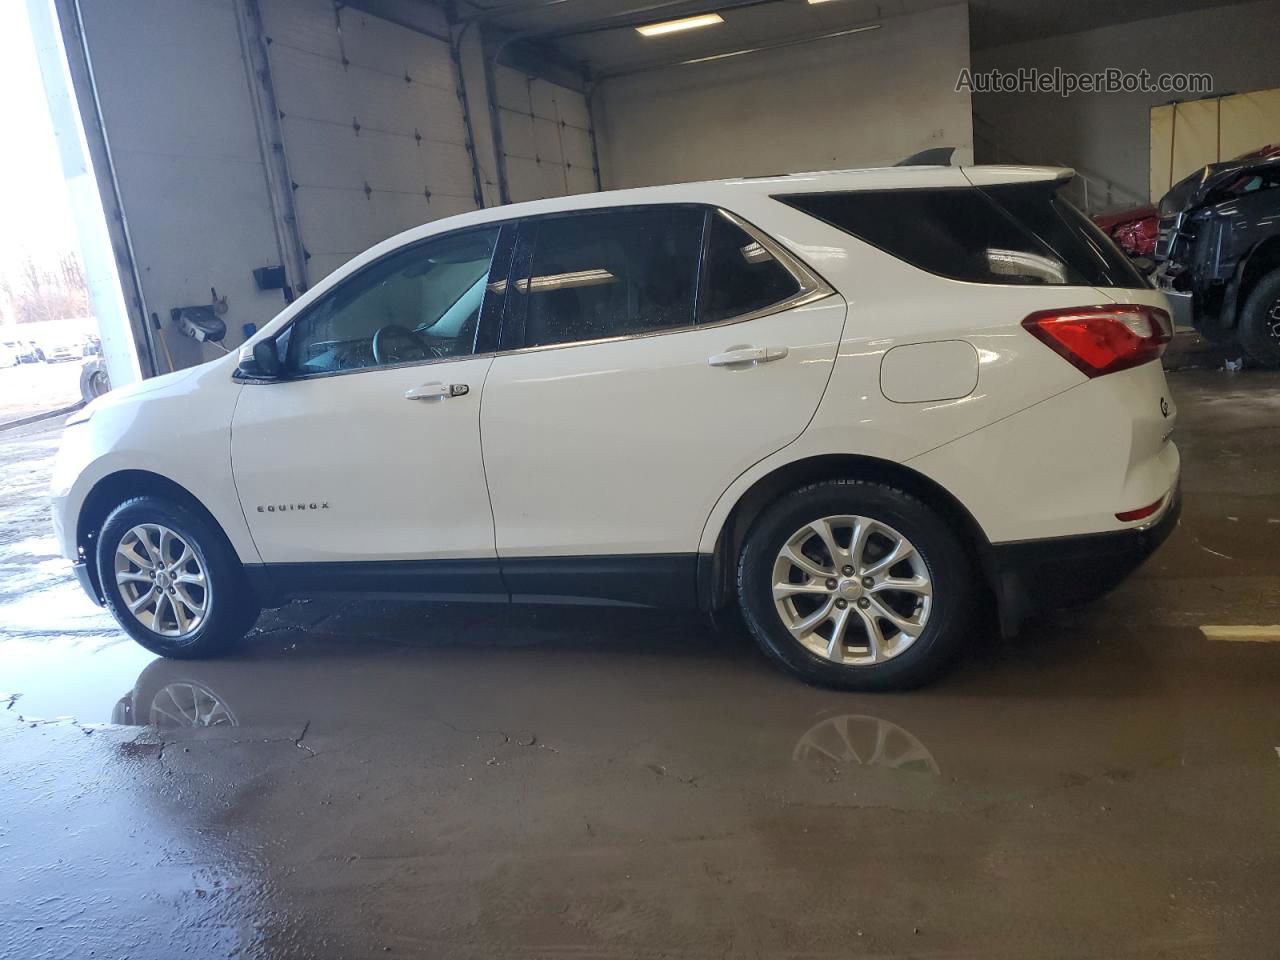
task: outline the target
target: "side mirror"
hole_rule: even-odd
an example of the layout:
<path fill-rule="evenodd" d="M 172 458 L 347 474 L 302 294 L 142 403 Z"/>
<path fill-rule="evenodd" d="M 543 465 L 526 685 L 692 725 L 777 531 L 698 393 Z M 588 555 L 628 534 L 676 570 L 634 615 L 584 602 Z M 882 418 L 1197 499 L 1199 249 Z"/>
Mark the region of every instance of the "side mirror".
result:
<path fill-rule="evenodd" d="M 282 374 L 282 367 L 275 339 L 268 338 L 257 342 L 250 348 L 242 348 L 240 352 L 238 372 L 242 376 L 259 379 L 279 379 Z"/>

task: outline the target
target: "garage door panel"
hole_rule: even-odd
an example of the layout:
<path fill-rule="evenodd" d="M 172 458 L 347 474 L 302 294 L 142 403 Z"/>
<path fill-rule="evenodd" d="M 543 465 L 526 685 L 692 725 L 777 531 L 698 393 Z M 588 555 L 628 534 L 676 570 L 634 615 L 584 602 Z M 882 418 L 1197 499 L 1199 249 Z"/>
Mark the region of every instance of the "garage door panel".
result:
<path fill-rule="evenodd" d="M 435 220 L 467 212 L 477 209 L 473 195 L 463 196 L 433 195 L 428 204 L 429 216 L 426 221 Z"/>
<path fill-rule="evenodd" d="M 215 157 L 173 156 L 116 147 L 116 176 L 124 209 L 128 211 L 135 263 L 148 288 L 150 306 L 164 317 L 172 306 L 208 302 L 210 286 L 228 298 L 235 319 L 259 322 L 279 309 L 279 298 L 258 291 L 252 281 L 251 268 L 277 263 L 279 255 L 262 178 L 244 176 L 242 167 Z M 183 232 L 216 237 L 234 236 L 235 243 L 201 243 L 193 254 L 193 244 L 176 242 Z M 182 198 L 181 203 L 155 204 L 153 197 Z"/>
<path fill-rule="evenodd" d="M 572 127 L 567 126 L 560 129 L 565 158 L 568 164 L 575 168 L 593 168 L 594 162 L 589 132 Z"/>
<path fill-rule="evenodd" d="M 373 226 L 382 237 L 389 237 L 408 229 L 421 225 L 429 220 L 431 212 L 426 198 L 422 193 L 410 194 L 375 191 L 369 198 L 370 215 Z"/>
<path fill-rule="evenodd" d="M 598 189 L 594 169 L 590 166 L 575 166 L 567 168 L 569 194 L 588 193 Z"/>
<path fill-rule="evenodd" d="M 320 254 L 312 256 L 308 263 L 308 272 L 312 279 L 312 285 L 314 285 L 348 262 L 353 257 L 343 254 Z"/>
<path fill-rule="evenodd" d="M 386 237 L 378 234 L 373 224 L 369 201 L 362 190 L 299 187 L 295 194 L 299 227 L 307 252 L 314 256 L 325 254 L 338 254 L 348 259 Z"/>
<path fill-rule="evenodd" d="M 419 167 L 424 185 L 434 195 L 446 195 L 466 199 L 474 206 L 474 183 L 469 166 L 469 156 L 463 145 L 445 144 L 424 140 L 417 148 Z"/>
<path fill-rule="evenodd" d="M 77 5 L 93 70 L 102 124 L 111 147 L 114 178 L 125 217 L 145 311 L 161 317 L 167 351 L 157 348 L 157 372 L 185 366 L 213 358 L 217 351 L 175 333 L 168 319 L 172 308 L 209 302 L 211 286 L 228 299 L 226 347 L 240 344 L 242 324 L 267 322 L 284 304 L 279 291 L 259 291 L 252 280 L 252 269 L 282 262 L 256 125 L 253 93 L 245 67 L 235 6 L 227 0 L 116 0 Z"/>
<path fill-rule="evenodd" d="M 413 128 L 405 116 L 414 100 L 410 89 L 411 85 L 388 75 L 352 67 L 345 80 L 350 89 L 352 102 L 358 104 L 357 119 L 362 127 L 412 134 Z"/>
<path fill-rule="evenodd" d="M 454 93 L 433 88 L 416 88 L 405 102 L 405 110 L 401 123 L 403 129 L 411 135 L 416 132 L 424 137 L 439 141 L 447 141 L 462 147 L 467 139 L 465 124 Z"/>
<path fill-rule="evenodd" d="M 359 139 L 350 127 L 286 116 L 281 122 L 287 146 L 290 173 L 295 182 L 302 185 L 351 188 L 362 185 L 365 175 L 365 163 Z"/>
<path fill-rule="evenodd" d="M 110 4 L 86 4 L 83 12 L 86 34 L 90 36 L 96 83 L 102 91 L 102 109 L 113 143 L 164 153 L 222 157 L 261 163 L 254 126 L 243 121 L 253 114 L 232 5 L 199 0 L 187 0 L 158 8 L 153 0 L 119 0 Z M 182 46 L 165 42 L 145 43 L 137 25 L 149 21 L 149 37 L 200 37 L 200 43 Z M 200 103 L 200 122 L 192 123 L 191 103 Z M 119 53 L 145 47 L 147 56 L 129 56 Z M 210 78 L 233 78 L 233 83 L 209 82 Z M 129 91 L 129 96 L 111 96 L 113 91 Z"/>
<path fill-rule="evenodd" d="M 300 50 L 272 45 L 270 53 L 274 88 L 279 109 L 286 116 L 298 116 L 350 125 L 357 110 L 347 73 L 339 62 Z"/>
<path fill-rule="evenodd" d="M 335 28 L 335 9 L 332 0 L 262 0 L 260 8 L 264 31 L 273 44 L 280 44 L 326 57 L 336 62 L 341 60 L 341 48 Z"/>
<path fill-rule="evenodd" d="M 556 121 L 560 121 L 586 129 L 589 125 L 584 96 L 580 92 L 542 80 L 534 80 L 529 87 L 535 115 Z"/>
<path fill-rule="evenodd" d="M 343 48 L 350 63 L 358 67 L 396 75 L 401 81 L 406 73 L 415 81 L 451 88 L 456 84 L 447 44 L 440 40 L 345 6 L 341 14 Z M 441 30 L 441 35 L 447 34 L 447 23 Z"/>
<path fill-rule="evenodd" d="M 536 142 L 533 117 L 504 110 L 500 115 L 503 138 L 503 149 L 512 157 L 528 160 L 534 159 L 536 151 Z"/>
<path fill-rule="evenodd" d="M 589 114 L 585 98 L 581 92 L 538 78 L 534 78 L 508 67 L 500 67 L 495 78 L 510 198 L 515 201 L 592 191 L 597 188 L 589 127 Z"/>
<path fill-rule="evenodd" d="M 554 102 L 560 118 L 569 126 L 585 132 L 591 127 L 590 120 L 588 114 L 585 96 L 574 91 L 570 95 L 566 96 L 562 94 L 556 96 Z"/>
<path fill-rule="evenodd" d="M 273 42 L 268 49 L 291 177 L 303 187 L 295 192 L 299 234 L 312 258 L 307 268 L 310 281 L 369 246 L 407 228 L 474 205 L 474 175 L 448 42 L 344 6 L 336 16 L 331 0 L 261 0 L 270 10 L 269 25 L 283 33 L 297 28 L 299 47 Z M 423 4 L 422 14 L 438 18 L 440 34 L 449 29 L 440 11 Z"/>
<path fill-rule="evenodd" d="M 360 138 L 365 164 L 365 178 L 373 189 L 422 195 L 427 188 L 418 145 L 413 139 L 396 134 L 386 134 L 375 131 L 363 131 Z"/>
<path fill-rule="evenodd" d="M 512 202 L 518 202 L 542 198 L 549 195 L 544 193 L 537 164 L 532 161 L 507 154 L 507 170 L 508 186 Z"/>
<path fill-rule="evenodd" d="M 560 132 L 560 127 L 553 122 L 541 119 L 535 118 L 533 125 L 536 152 L 535 157 L 545 163 L 551 163 L 563 166 L 564 158 L 561 145 Z"/>
<path fill-rule="evenodd" d="M 518 158 L 511 158 L 508 171 L 509 187 L 514 202 L 567 195 L 568 190 L 567 170 L 561 165 L 544 162 L 540 163 Z"/>
<path fill-rule="evenodd" d="M 508 67 L 500 66 L 495 70 L 495 84 L 497 101 L 500 105 L 527 113 L 532 112 L 532 105 L 528 87 L 529 81 L 526 75 Z"/>

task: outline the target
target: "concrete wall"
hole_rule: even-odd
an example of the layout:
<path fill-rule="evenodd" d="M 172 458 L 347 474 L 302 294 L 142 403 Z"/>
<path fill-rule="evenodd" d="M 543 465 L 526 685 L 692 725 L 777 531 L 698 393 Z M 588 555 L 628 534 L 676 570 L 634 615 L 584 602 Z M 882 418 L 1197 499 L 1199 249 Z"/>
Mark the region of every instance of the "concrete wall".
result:
<path fill-rule="evenodd" d="M 958 145 L 962 161 L 972 157 L 971 97 L 954 91 L 958 72 L 969 64 L 968 8 L 960 4 L 913 15 L 884 19 L 877 30 L 713 62 L 675 67 L 603 81 L 593 101 L 605 188 L 613 188 L 748 175 L 889 164 L 930 146 Z"/>
<path fill-rule="evenodd" d="M 1091 72 L 1113 66 L 1135 71 L 1145 67 L 1152 72 L 1208 72 L 1215 77 L 1214 93 L 1243 92 L 1280 86 L 1280 58 L 1276 54 L 1275 36 L 1280 20 L 1280 0 L 1266 0 L 1152 19 L 974 52 L 973 70 L 1061 67 L 1065 71 Z M 975 146 L 979 161 L 1061 163 L 1110 181 L 1128 196 L 1145 199 L 1149 192 L 1150 107 L 1173 100 L 1169 94 L 1078 94 L 1066 99 L 1053 94 L 973 94 Z"/>

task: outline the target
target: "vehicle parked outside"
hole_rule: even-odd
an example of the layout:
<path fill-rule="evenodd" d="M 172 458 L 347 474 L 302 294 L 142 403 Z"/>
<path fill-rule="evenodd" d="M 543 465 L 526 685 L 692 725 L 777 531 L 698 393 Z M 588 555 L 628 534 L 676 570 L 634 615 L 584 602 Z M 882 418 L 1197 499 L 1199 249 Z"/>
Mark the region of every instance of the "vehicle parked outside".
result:
<path fill-rule="evenodd" d="M 3 340 L 3 346 L 14 352 L 18 363 L 34 363 L 43 361 L 43 351 L 33 341 L 21 339 Z"/>
<path fill-rule="evenodd" d="M 16 347 L 8 343 L 0 342 L 0 368 L 15 366 L 20 363 L 19 353 Z"/>
<path fill-rule="evenodd" d="M 1257 364 L 1280 369 L 1280 150 L 1261 158 L 1213 164 L 1176 185 L 1160 201 L 1159 237 L 1155 250 L 1160 283 L 1169 290 L 1191 295 L 1193 324 L 1210 341 L 1239 345 Z"/>
<path fill-rule="evenodd" d="M 83 586 L 146 648 L 173 658 L 215 655 L 246 632 L 263 606 L 314 593 L 369 593 L 500 602 L 606 603 L 722 610 L 734 603 L 770 658 L 805 680 L 847 688 L 907 687 L 932 677 L 952 660 L 981 616 L 1012 632 L 1032 611 L 1110 588 L 1163 540 L 1179 514 L 1179 453 L 1170 438 L 1176 414 L 1159 359 L 1171 334 L 1165 299 L 1061 193 L 1071 171 L 1020 167 L 911 167 L 745 179 L 563 197 L 477 211 L 431 223 L 379 244 L 312 288 L 229 357 L 109 392 L 69 419 L 53 480 L 54 529 Z"/>
<path fill-rule="evenodd" d="M 43 351 L 46 362 L 56 362 L 74 360 L 82 360 L 89 355 L 88 349 L 91 341 L 78 322 L 70 321 L 44 323 L 38 335 L 38 341 Z"/>

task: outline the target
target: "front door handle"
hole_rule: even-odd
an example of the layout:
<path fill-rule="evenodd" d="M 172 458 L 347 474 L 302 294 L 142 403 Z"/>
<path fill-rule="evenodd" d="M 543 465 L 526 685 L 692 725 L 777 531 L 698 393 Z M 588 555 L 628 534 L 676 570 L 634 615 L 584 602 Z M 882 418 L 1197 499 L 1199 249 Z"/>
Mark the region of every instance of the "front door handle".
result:
<path fill-rule="evenodd" d="M 750 364 L 754 365 L 773 361 L 786 357 L 789 349 L 783 345 L 773 347 L 749 347 L 737 348 L 709 357 L 707 363 L 712 366 L 736 366 Z"/>
<path fill-rule="evenodd" d="M 431 400 L 463 396 L 469 393 L 469 386 L 465 384 L 446 384 L 438 382 L 434 382 L 421 385 L 406 391 L 404 397 L 411 400 Z"/>

